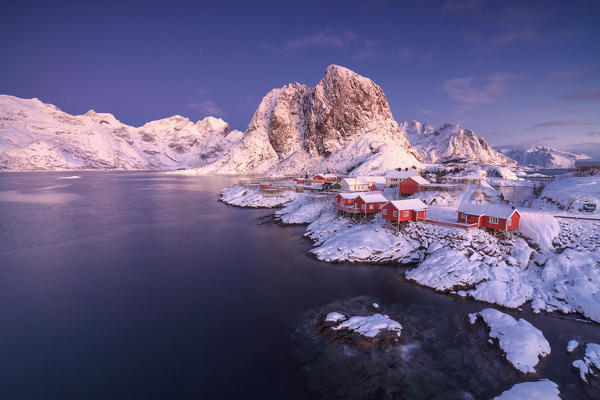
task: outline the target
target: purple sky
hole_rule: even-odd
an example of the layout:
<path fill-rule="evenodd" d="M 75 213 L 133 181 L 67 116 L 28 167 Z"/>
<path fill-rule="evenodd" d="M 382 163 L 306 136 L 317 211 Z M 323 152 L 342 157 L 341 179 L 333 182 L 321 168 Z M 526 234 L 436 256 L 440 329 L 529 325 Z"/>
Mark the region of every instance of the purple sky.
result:
<path fill-rule="evenodd" d="M 51 2 L 15 2 L 4 4 L 0 16 L 0 93 L 24 97 L 37 97 L 70 113 L 81 114 L 90 109 L 112 113 L 123 122 L 134 125 L 177 114 L 196 120 L 208 115 L 220 116 L 236 129 L 244 130 L 261 99 L 272 88 L 297 81 L 314 87 L 329 64 L 340 64 L 374 80 L 384 89 L 396 120 L 414 119 L 436 125 L 453 121 L 476 131 L 497 147 L 515 147 L 538 144 L 600 156 L 600 1 L 565 1 L 489 2 L 466 0 L 398 2 L 380 1 L 309 2 L 294 2 L 294 7 L 282 8 L 278 2 L 219 2 L 220 8 L 203 5 L 198 2 L 95 2 L 91 4 Z"/>

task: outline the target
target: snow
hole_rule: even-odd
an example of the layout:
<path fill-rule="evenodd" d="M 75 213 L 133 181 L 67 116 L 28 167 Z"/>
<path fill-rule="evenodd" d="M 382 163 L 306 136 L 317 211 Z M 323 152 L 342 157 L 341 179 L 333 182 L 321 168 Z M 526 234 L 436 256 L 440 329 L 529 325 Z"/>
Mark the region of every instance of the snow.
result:
<path fill-rule="evenodd" d="M 539 357 L 544 357 L 550 354 L 550 345 L 543 335 L 542 332 L 527 321 L 523 319 L 516 320 L 511 316 L 489 307 L 475 314 L 483 319 L 490 329 L 489 336 L 498 340 L 499 346 L 506 354 L 507 360 L 517 369 L 524 373 L 535 373 L 535 367 L 539 361 Z M 470 315 L 470 322 L 474 318 Z"/>
<path fill-rule="evenodd" d="M 575 340 L 570 340 L 567 345 L 567 352 L 569 352 L 569 353 L 573 351 L 579 346 L 579 342 Z"/>
<path fill-rule="evenodd" d="M 57 179 L 82 179 L 82 177 L 80 176 L 75 175 L 73 176 L 62 176 Z"/>
<path fill-rule="evenodd" d="M 396 332 L 397 336 L 400 336 L 402 328 L 401 324 L 394 320 L 390 319 L 388 315 L 376 314 L 370 316 L 354 316 L 332 328 L 335 330 L 348 329 L 367 337 L 374 337 L 383 331 L 391 331 Z"/>
<path fill-rule="evenodd" d="M 544 379 L 536 382 L 527 382 L 516 384 L 510 389 L 504 392 L 499 396 L 495 397 L 494 400 L 525 400 L 523 399 L 532 400 L 560 400 L 560 392 L 557 384 L 547 379 Z"/>
<path fill-rule="evenodd" d="M 363 193 L 359 194 L 358 198 L 360 198 L 366 203 L 372 203 L 387 202 L 388 200 L 384 195 L 380 193 L 368 192 L 367 193 Z"/>
<path fill-rule="evenodd" d="M 408 199 L 404 200 L 393 200 L 389 202 L 398 210 L 410 210 L 417 211 L 426 210 L 427 208 L 426 204 L 421 201 L 422 200 L 416 199 Z"/>
<path fill-rule="evenodd" d="M 347 318 L 346 316 L 338 312 L 331 312 L 326 316 L 325 321 L 330 322 L 338 322 L 346 320 Z"/>
<path fill-rule="evenodd" d="M 301 194 L 291 191 L 283 191 L 280 193 L 268 194 L 262 191 L 257 186 L 249 187 L 234 185 L 234 186 L 224 189 L 221 194 L 221 200 L 226 203 L 232 205 L 244 207 L 254 207 L 258 208 L 262 207 L 269 208 L 278 207 L 291 201 Z"/>
<path fill-rule="evenodd" d="M 594 375 L 595 377 L 594 369 L 600 370 L 600 344 L 592 343 L 587 343 L 583 360 L 576 360 L 572 363 L 573 367 L 579 370 L 580 377 L 584 382 L 588 382 L 587 375 Z"/>
<path fill-rule="evenodd" d="M 590 157 L 584 154 L 580 154 L 572 153 L 544 146 L 535 146 L 525 150 L 510 150 L 504 152 L 507 156 L 517 161 L 520 165 L 529 166 L 535 166 L 545 168 L 574 168 L 577 160 L 589 159 Z"/>
<path fill-rule="evenodd" d="M 462 212 L 471 215 L 496 217 L 506 219 L 510 218 L 513 213 L 518 211 L 510 206 L 502 204 L 474 204 L 465 202 L 458 207 L 458 212 Z"/>
<path fill-rule="evenodd" d="M 546 207 L 553 203 L 564 211 L 572 211 L 576 212 L 581 209 L 585 200 L 589 200 L 595 203 L 600 207 L 600 175 L 580 177 L 567 177 L 555 179 L 544 188 L 540 198 L 547 200 Z M 565 208 L 570 205 L 569 209 Z M 585 215 L 588 213 L 581 213 Z"/>
<path fill-rule="evenodd" d="M 538 212 L 522 211 L 519 226 L 519 232 L 533 241 L 544 251 L 552 249 L 554 239 L 560 234 L 560 226 L 556 218 L 546 213 Z"/>

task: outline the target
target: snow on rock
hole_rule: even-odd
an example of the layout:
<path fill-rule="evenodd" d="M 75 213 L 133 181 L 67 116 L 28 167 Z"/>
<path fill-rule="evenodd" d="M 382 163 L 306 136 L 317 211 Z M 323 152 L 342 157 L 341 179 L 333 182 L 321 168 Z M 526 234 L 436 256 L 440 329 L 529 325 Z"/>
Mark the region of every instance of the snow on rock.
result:
<path fill-rule="evenodd" d="M 148 123 L 140 127 L 132 127 L 118 121 L 112 114 L 90 111 L 84 115 L 75 116 L 66 113 L 53 105 L 44 103 L 37 99 L 24 99 L 0 94 L 0 169 L 21 170 L 115 169 L 154 169 L 195 168 L 219 157 L 241 138 L 240 132 L 230 132 L 229 125 L 221 119 L 209 117 L 195 123 L 184 117 L 176 116 Z"/>
<path fill-rule="evenodd" d="M 519 227 L 519 232 L 533 241 L 544 251 L 552 249 L 554 239 L 560 234 L 560 226 L 556 218 L 546 213 L 525 211 L 521 212 L 521 217 Z"/>
<path fill-rule="evenodd" d="M 221 200 L 228 204 L 241 207 L 262 208 L 269 208 L 278 207 L 293 200 L 299 193 L 288 191 L 277 193 L 272 195 L 262 191 L 257 187 L 248 187 L 237 185 L 235 185 L 223 190 L 221 194 Z"/>
<path fill-rule="evenodd" d="M 516 161 L 521 165 L 526 166 L 533 166 L 545 168 L 574 168 L 576 160 L 589 159 L 590 157 L 584 154 L 579 154 L 567 152 L 544 146 L 534 146 L 525 150 L 513 150 L 503 151 L 505 155 Z"/>
<path fill-rule="evenodd" d="M 594 369 L 600 371 L 600 345 L 595 343 L 587 343 L 583 360 L 576 360 L 572 363 L 573 367 L 579 370 L 580 377 L 584 382 L 588 382 L 587 375 L 591 375 L 595 376 Z"/>
<path fill-rule="evenodd" d="M 567 345 L 567 352 L 569 352 L 569 353 L 576 349 L 579 345 L 579 342 L 575 340 L 570 340 Z"/>
<path fill-rule="evenodd" d="M 561 210 L 573 212 L 581 209 L 585 200 L 589 200 L 600 205 L 600 175 L 592 175 L 594 176 L 576 177 L 567 177 L 559 179 L 555 179 L 544 188 L 540 197 L 550 203 L 557 205 Z M 566 208 L 570 205 L 569 209 Z"/>
<path fill-rule="evenodd" d="M 284 224 L 304 224 L 309 223 L 317 219 L 321 214 L 326 212 L 331 213 L 333 208 L 329 199 L 320 197 L 315 197 L 310 193 L 304 192 L 285 205 L 282 209 L 275 212 L 275 216 L 281 220 Z"/>
<path fill-rule="evenodd" d="M 300 174 L 333 170 L 363 174 L 403 167 L 422 166 L 404 134 L 394 119 L 382 89 L 371 80 L 340 66 L 332 65 L 327 68 L 324 76 L 314 89 L 295 83 L 270 91 L 263 99 L 252 119 L 245 134 L 239 143 L 227 150 L 226 153 L 195 170 L 181 172 L 194 174 L 211 173 L 229 174 L 246 173 L 276 175 Z"/>
<path fill-rule="evenodd" d="M 498 340 L 499 346 L 506 354 L 507 360 L 517 369 L 525 373 L 534 373 L 540 357 L 544 357 L 550 354 L 550 345 L 543 335 L 542 332 L 527 321 L 523 319 L 516 320 L 511 316 L 494 309 L 488 308 L 474 314 L 483 319 L 490 329 L 489 336 Z M 474 321 L 472 315 L 469 315 L 470 321 Z"/>
<path fill-rule="evenodd" d="M 348 329 L 370 338 L 374 337 L 384 330 L 396 332 L 397 336 L 401 336 L 401 332 L 402 328 L 401 324 L 394 320 L 390 319 L 388 315 L 380 314 L 375 314 L 371 316 L 354 316 L 332 328 L 335 330 Z"/>
<path fill-rule="evenodd" d="M 411 145 L 417 149 L 420 159 L 428 163 L 433 163 L 451 161 L 457 161 L 488 164 L 489 165 L 516 165 L 515 161 L 495 150 L 481 137 L 477 136 L 474 131 L 462 128 L 456 124 L 445 124 L 436 129 L 428 124 L 422 124 L 414 120 L 401 123 L 400 127 L 406 132 Z"/>
<path fill-rule="evenodd" d="M 560 392 L 557 384 L 547 379 L 544 379 L 536 382 L 527 382 L 516 384 L 510 389 L 504 392 L 499 396 L 495 397 L 494 400 L 525 400 L 523 399 L 532 400 L 560 400 Z"/>
<path fill-rule="evenodd" d="M 330 322 L 338 322 L 346 320 L 347 318 L 346 316 L 338 312 L 331 312 L 326 316 L 325 321 Z"/>

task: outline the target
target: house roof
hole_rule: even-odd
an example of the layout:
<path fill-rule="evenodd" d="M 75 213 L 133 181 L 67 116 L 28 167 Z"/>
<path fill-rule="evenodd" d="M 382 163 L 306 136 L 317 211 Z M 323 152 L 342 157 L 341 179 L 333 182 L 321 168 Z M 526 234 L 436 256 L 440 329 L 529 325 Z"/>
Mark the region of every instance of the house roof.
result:
<path fill-rule="evenodd" d="M 419 199 L 408 199 L 404 200 L 393 200 L 388 203 L 391 204 L 397 209 L 400 210 L 410 210 L 417 211 L 426 210 L 427 206 L 424 202 Z"/>
<path fill-rule="evenodd" d="M 350 185 L 361 184 L 367 185 L 371 183 L 379 183 L 386 184 L 385 177 L 379 176 L 358 176 L 356 177 L 344 178 L 343 180 L 346 184 Z"/>
<path fill-rule="evenodd" d="M 365 203 L 373 203 L 384 202 L 388 202 L 388 199 L 380 193 L 375 193 L 371 192 L 369 193 L 360 193 L 358 197 L 362 199 Z"/>
<path fill-rule="evenodd" d="M 260 185 L 272 185 L 272 182 L 260 182 Z"/>
<path fill-rule="evenodd" d="M 337 175 L 333 174 L 317 174 L 312 178 L 319 176 L 325 179 L 330 178 L 337 178 Z"/>
<path fill-rule="evenodd" d="M 388 170 L 385 175 L 385 178 L 401 179 L 405 179 L 410 177 L 415 176 L 419 173 L 416 169 L 410 169 L 406 171 L 390 170 Z"/>
<path fill-rule="evenodd" d="M 413 176 L 407 179 L 410 179 L 421 185 L 427 185 L 431 183 L 422 177 L 420 176 Z"/>
<path fill-rule="evenodd" d="M 515 212 L 519 214 L 517 209 L 513 209 L 511 206 L 500 204 L 466 204 L 459 207 L 457 211 L 465 213 L 465 214 L 482 216 L 483 215 L 500 218 L 507 219 Z"/>
<path fill-rule="evenodd" d="M 354 199 L 358 197 L 360 193 L 357 193 L 354 192 L 350 193 L 338 193 L 336 196 L 338 195 L 342 197 L 344 199 Z"/>

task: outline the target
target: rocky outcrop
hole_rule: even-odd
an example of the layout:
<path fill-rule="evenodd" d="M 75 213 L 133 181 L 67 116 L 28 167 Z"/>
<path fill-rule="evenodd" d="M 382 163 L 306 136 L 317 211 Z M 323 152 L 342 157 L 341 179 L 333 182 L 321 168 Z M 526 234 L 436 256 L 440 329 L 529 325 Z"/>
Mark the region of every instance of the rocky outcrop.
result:
<path fill-rule="evenodd" d="M 413 121 L 404 121 L 400 126 L 406 133 L 410 143 L 417 152 L 421 160 L 428 163 L 461 162 L 479 163 L 488 165 L 509 166 L 516 165 L 515 161 L 492 148 L 483 138 L 478 136 L 473 130 L 463 129 L 460 125 L 447 123 L 436 129 L 430 124 Z"/>
<path fill-rule="evenodd" d="M 404 133 L 398 126 L 392 115 L 384 93 L 373 81 L 336 64 L 327 68 L 325 75 L 315 88 L 295 83 L 270 91 L 263 99 L 252 119 L 242 141 L 218 161 L 192 172 L 203 173 L 248 173 L 293 174 L 326 170 L 333 170 L 358 173 L 366 173 L 394 168 L 420 165 Z"/>
<path fill-rule="evenodd" d="M 228 124 L 220 119 L 209 117 L 195 123 L 184 117 L 177 116 L 150 122 L 140 127 L 133 127 L 122 123 L 109 113 L 98 113 L 92 110 L 83 115 L 76 116 L 65 113 L 53 105 L 44 103 L 37 99 L 22 99 L 12 96 L 0 95 L 0 169 L 22 170 L 77 169 L 160 169 L 193 168 L 216 160 L 241 139 L 243 134 L 238 131 L 231 132 Z"/>

